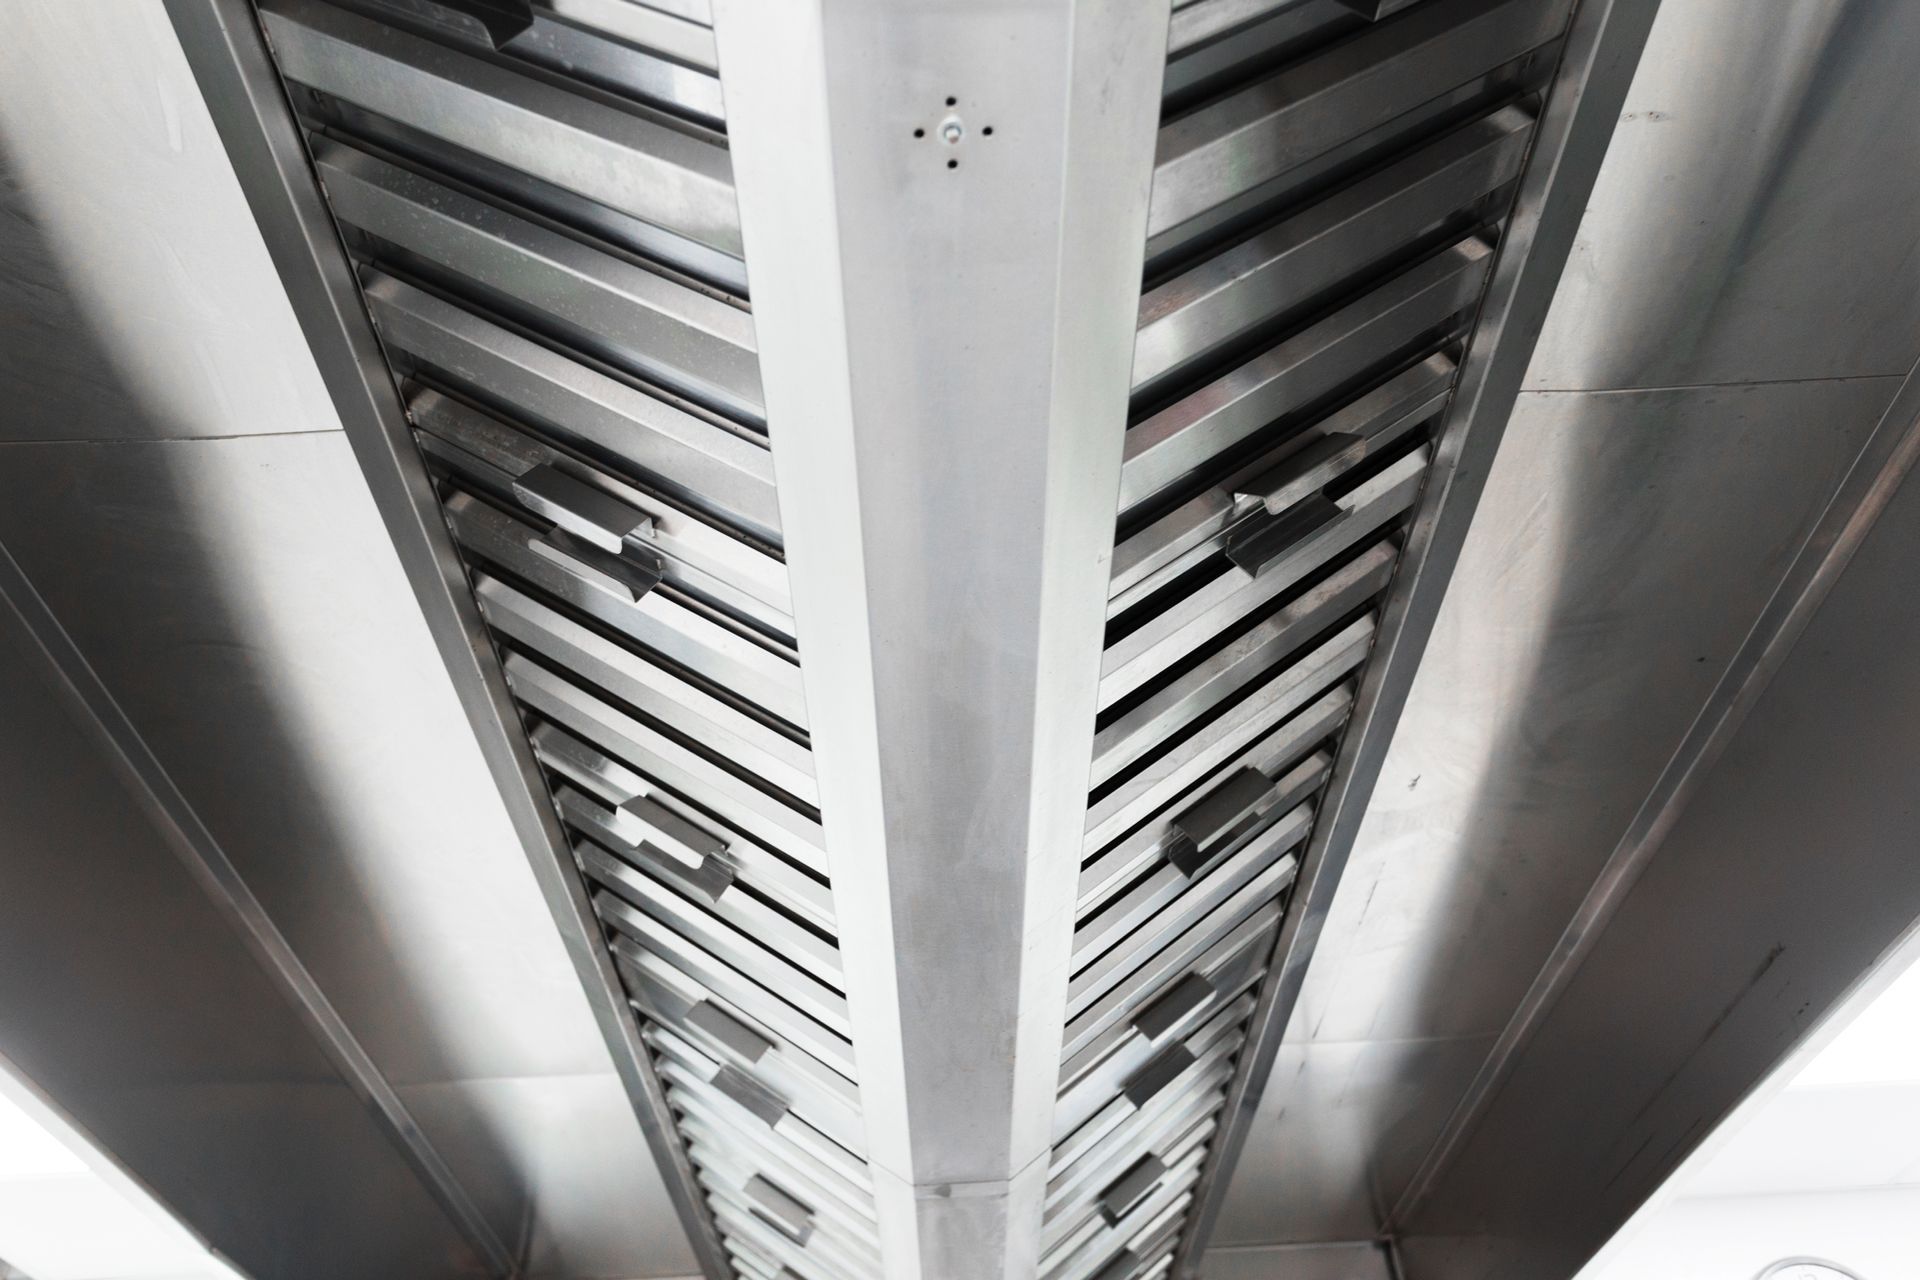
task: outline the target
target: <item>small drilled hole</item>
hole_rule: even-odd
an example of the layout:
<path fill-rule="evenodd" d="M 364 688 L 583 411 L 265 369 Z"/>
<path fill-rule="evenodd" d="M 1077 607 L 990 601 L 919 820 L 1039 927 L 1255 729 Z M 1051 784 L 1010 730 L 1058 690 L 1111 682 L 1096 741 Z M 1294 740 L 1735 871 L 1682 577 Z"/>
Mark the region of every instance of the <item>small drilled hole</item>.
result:
<path fill-rule="evenodd" d="M 950 107 L 957 105 L 957 98 L 952 96 L 948 96 L 945 101 L 946 105 Z"/>
<path fill-rule="evenodd" d="M 958 167 L 959 161 L 956 159 L 949 159 L 946 166 L 950 169 L 954 169 Z"/>
<path fill-rule="evenodd" d="M 924 138 L 925 134 L 925 128 L 915 128 L 912 135 L 916 138 Z"/>
<path fill-rule="evenodd" d="M 990 136 L 995 132 L 992 126 L 988 125 L 982 129 L 983 136 Z"/>

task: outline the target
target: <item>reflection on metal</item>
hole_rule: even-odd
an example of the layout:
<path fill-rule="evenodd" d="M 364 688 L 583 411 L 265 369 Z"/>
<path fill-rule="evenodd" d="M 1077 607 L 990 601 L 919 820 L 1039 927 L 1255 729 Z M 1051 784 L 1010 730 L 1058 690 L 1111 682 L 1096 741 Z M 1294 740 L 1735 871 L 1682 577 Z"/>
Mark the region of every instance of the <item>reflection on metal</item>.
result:
<path fill-rule="evenodd" d="M 1619 928 L 1598 928 L 1621 889 L 1616 850 L 1658 864 L 1667 830 L 1701 802 L 1669 788 L 1702 769 L 1693 753 L 1751 678 L 1749 631 L 1796 598 L 1814 561 L 1795 561 L 1803 545 L 1828 547 L 1835 525 L 1820 520 L 1918 349 L 1910 221 L 1881 222 L 1871 211 L 1905 207 L 1917 167 L 1912 138 L 1876 122 L 1910 113 L 1914 82 L 1899 72 L 1920 37 L 1912 6 L 1875 0 L 1803 5 L 1767 41 L 1746 45 L 1748 11 L 1733 2 L 1663 6 L 1543 338 L 1521 400 L 1341 893 L 1326 915 L 1318 952 L 1221 1222 L 1222 1243 L 1352 1236 L 1411 1220 L 1414 1175 L 1440 1189 L 1466 1176 L 1433 1145 L 1471 1140 L 1469 1089 L 1480 1097 L 1530 1051 L 1525 1030 L 1581 981 L 1572 959 Z M 1764 141 L 1730 151 L 1714 143 L 1735 118 Z M 1747 905 L 1730 893 L 1712 911 L 1717 921 Z"/>
<path fill-rule="evenodd" d="M 178 0 L 167 5 L 328 388 L 468 713 L 623 1081 L 701 1263 L 713 1275 L 723 1274 L 723 1257 L 683 1146 L 675 1135 L 662 1086 L 597 921 L 560 821 L 514 707 L 409 431 L 405 410 L 369 321 L 356 278 L 317 188 L 307 152 L 249 4 L 234 0 Z"/>
<path fill-rule="evenodd" d="M 1916 45 L 1916 12 L 1900 0 L 1802 0 L 1782 7 L 1761 32 L 1743 0 L 1692 0 L 1663 8 L 1649 56 L 1633 90 L 1526 386 L 1539 390 L 1653 388 L 1904 375 L 1920 331 L 1920 263 L 1911 252 L 1913 224 L 1896 213 L 1920 201 L 1920 132 L 1880 126 L 1920 114 L 1920 83 L 1909 73 Z M 1743 145 L 1724 145 L 1737 128 Z"/>
<path fill-rule="evenodd" d="M 877 3 L 771 6 L 746 0 L 715 7 L 775 461 L 846 970 L 886 1276 L 1015 1278 L 1035 1274 L 1067 976 L 1067 948 L 1099 657 L 1113 490 L 1118 476 L 1166 6 L 1119 0 L 986 11 Z M 940 139 L 942 121 L 960 121 L 959 141 Z"/>
<path fill-rule="evenodd" d="M 1445 114 L 1411 104 L 1399 125 L 1376 125 L 1350 142 L 1305 146 L 1303 156 L 1332 155 L 1352 164 L 1355 153 L 1407 144 L 1382 129 L 1439 131 L 1469 110 L 1474 91 L 1496 100 L 1533 88 L 1547 91 L 1531 105 L 1533 160 L 1512 188 L 1500 192 L 1515 202 L 1451 405 L 1432 435 L 1442 461 L 1403 537 L 1408 562 L 1385 612 L 1379 651 L 1361 679 L 1353 730 L 1340 746 L 1332 784 L 1304 853 L 1302 901 L 1293 903 L 1281 932 L 1274 975 L 1262 984 L 1243 1052 L 1225 1101 L 1223 1128 L 1196 1194 L 1196 1226 L 1184 1237 L 1175 1266 L 1192 1275 L 1278 1050 L 1278 1043 L 1397 717 L 1536 334 L 1651 16 L 1652 5 L 1588 3 L 1578 9 L 1564 48 L 1542 52 L 1524 40 L 1503 54 L 1491 53 L 1526 28 L 1538 42 L 1559 28 L 1539 13 L 1508 12 L 1499 37 L 1456 43 L 1445 25 L 1446 5 L 1420 6 L 1371 35 L 1344 43 L 1322 77 L 1305 70 L 1287 73 L 1308 83 L 1337 85 L 1348 61 L 1382 74 L 1399 67 L 1402 85 L 1425 84 L 1428 95 L 1446 94 Z M 1441 227 L 1471 222 L 1442 204 L 1403 226 Z M 1461 29 L 1500 17 L 1498 6 L 1454 5 Z M 1295 469 L 1313 475 L 1330 458 L 1353 457 L 1350 450 L 1323 446 Z M 1497 65 L 1530 49 L 1536 61 L 1560 68 L 1549 87 L 1545 71 Z M 1497 114 L 1480 125 L 1491 138 L 1516 125 L 1509 114 Z M 1448 75 L 1434 77 L 1434 64 L 1466 56 L 1467 49 L 1487 62 L 1449 64 Z M 1278 183 L 1296 201 L 1304 181 L 1323 180 L 1308 164 L 1306 178 Z M 1488 194 L 1478 214 L 1497 217 L 1504 204 Z M 1375 347 L 1367 355 L 1374 362 L 1406 347 Z M 1471 155 L 1464 138 L 1440 144 Z M 1388 255 L 1384 245 L 1371 249 L 1376 260 Z"/>
<path fill-rule="evenodd" d="M 426 1138 L 404 1104 L 180 790 L 4 547 L 0 547 L 0 600 L 12 611 L 11 623 L 26 633 L 54 670 L 63 693 L 82 709 L 90 732 L 135 801 L 215 905 L 239 929 L 249 948 L 300 1012 L 338 1071 L 375 1111 L 491 1271 L 504 1274 L 514 1266 L 512 1254 L 433 1145 Z"/>
<path fill-rule="evenodd" d="M 256 32 L 235 0 L 171 0 L 317 352 L 710 1274 L 1138 1280 L 1194 1269 L 1567 246 L 1653 3 L 1621 0 L 1573 0 L 1201 1 L 1168 7 L 1060 0 L 985 15 L 864 0 L 777 7 L 731 0 L 666 21 L 605 0 L 501 11 L 448 0 L 261 0 Z"/>
<path fill-rule="evenodd" d="M 223 1253 L 257 1277 L 442 1275 L 476 1277 L 504 1272 L 511 1261 L 380 1075 L 10 555 L 0 548 L 0 635 L 7 727 L 0 810 L 8 829 L 8 892 L 0 898 L 0 931 L 10 950 L 0 1002 L 10 1066 L 36 1080 L 58 1083 L 67 1113 Z M 47 955 L 72 955 L 74 935 L 108 939 L 103 962 L 44 963 Z M 280 1142 L 325 1155 L 297 1162 L 257 1159 L 262 1128 Z M 312 1214 L 314 1203 L 336 1205 L 357 1224 L 350 1233 Z M 487 1259 L 469 1244 L 487 1241 L 499 1252 Z"/>
<path fill-rule="evenodd" d="M 1871 526 L 1920 455 L 1915 416 L 1920 409 L 1920 384 L 1910 377 L 1908 387 L 1868 435 L 1833 498 L 1806 536 L 1803 550 L 1791 563 L 1619 840 L 1475 1078 L 1393 1212 L 1395 1221 L 1410 1218 L 1515 1065 L 1516 1057 L 1561 996 L 1647 864 L 1682 815 L 1745 716 L 1785 660 Z"/>
<path fill-rule="evenodd" d="M 1907 853 L 1911 790 L 1902 762 L 1912 756 L 1920 693 L 1908 655 L 1920 628 L 1913 542 L 1920 534 L 1920 492 L 1911 475 L 1920 455 L 1920 372 L 1918 367 L 1885 417 L 1876 443 L 1836 500 L 1824 538 L 1803 557 L 1817 566 L 1805 591 L 1785 602 L 1755 646 L 1779 663 L 1761 689 L 1737 671 L 1727 681 L 1742 691 L 1698 760 L 1690 803 L 1670 821 L 1659 847 L 1611 906 L 1611 923 L 1591 942 L 1578 973 L 1537 1020 L 1517 1061 L 1404 1225 L 1406 1250 L 1418 1273 L 1453 1279 L 1570 1274 L 1865 973 L 1920 926 L 1920 873 Z M 1555 1084 L 1575 1069 L 1587 1072 L 1579 1109 L 1560 1106 Z M 1542 1152 L 1591 1151 L 1581 1162 L 1545 1160 Z M 1808 850 L 1818 850 L 1820 876 L 1806 876 Z M 1727 910 L 1727 885 L 1739 884 L 1738 911 Z"/>
<path fill-rule="evenodd" d="M 366 1094 L 386 1097 L 391 1132 L 450 1173 L 484 1228 L 453 1266 L 481 1256 L 556 1276 L 692 1266 L 624 1093 L 461 714 L 172 29 L 159 7 L 19 5 L 1 57 L 0 380 L 8 395 L 0 454 L 0 537 L 299 968 L 305 998 L 322 1000 L 379 1078 L 341 1095 L 358 1116 Z M 45 1089 L 62 1099 L 114 1060 L 127 1096 L 161 1107 L 212 1095 L 172 1057 L 123 1049 L 103 1016 L 79 1078 L 45 1074 Z M 190 946 L 177 937 L 137 968 L 169 978 L 144 1004 L 217 1053 L 228 1041 L 187 1012 L 206 992 L 185 977 Z M 202 1147 L 177 1143 L 157 1157 L 217 1193 L 237 1165 L 209 1109 Z M 101 950 L 90 944 L 29 966 L 45 998 L 68 1010 L 106 1007 L 55 982 L 88 972 L 73 956 L 138 954 L 133 938 Z M 284 1176 L 317 1180 L 293 1194 L 306 1221 L 332 1173 L 322 1149 L 287 1131 L 312 1158 L 284 1165 Z M 1 879 L 21 906 L 32 902 L 20 835 L 9 821 Z M 249 1200 L 231 1195 L 199 1228 L 222 1239 Z M 329 1250 L 280 1250 L 331 1275 L 353 1269 Z M 448 946 L 483 922 L 496 946 Z M 152 1148 L 119 1151 L 143 1178 Z M 92 916 L 79 937 L 108 938 L 114 930 Z M 139 1082 L 147 1069 L 174 1082 L 159 1093 Z M 377 1251 L 380 1227 L 370 1218 L 361 1245 Z"/>

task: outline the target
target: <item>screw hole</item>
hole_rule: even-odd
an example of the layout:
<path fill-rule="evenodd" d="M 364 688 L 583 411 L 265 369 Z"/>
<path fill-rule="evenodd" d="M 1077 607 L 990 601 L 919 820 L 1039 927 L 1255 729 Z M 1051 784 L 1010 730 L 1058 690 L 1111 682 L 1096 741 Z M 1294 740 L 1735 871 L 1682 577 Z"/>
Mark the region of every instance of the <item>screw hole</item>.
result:
<path fill-rule="evenodd" d="M 950 169 L 954 169 L 958 167 L 959 161 L 956 159 L 949 159 L 946 166 Z"/>
<path fill-rule="evenodd" d="M 957 98 L 953 96 L 948 96 L 945 101 L 945 104 L 950 107 L 957 105 Z"/>
<path fill-rule="evenodd" d="M 993 126 L 989 125 L 982 129 L 983 136 L 991 136 L 994 132 Z"/>
<path fill-rule="evenodd" d="M 916 138 L 924 138 L 925 134 L 925 128 L 915 128 L 912 135 Z"/>

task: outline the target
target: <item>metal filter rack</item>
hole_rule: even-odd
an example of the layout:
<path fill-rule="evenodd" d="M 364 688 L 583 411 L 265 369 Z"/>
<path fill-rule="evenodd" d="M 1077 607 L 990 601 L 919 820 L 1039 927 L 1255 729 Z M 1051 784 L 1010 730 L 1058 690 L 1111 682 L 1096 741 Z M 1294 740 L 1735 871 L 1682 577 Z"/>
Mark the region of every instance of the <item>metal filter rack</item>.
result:
<path fill-rule="evenodd" d="M 1598 0 L 1049 0 L 1014 10 L 857 0 L 776 6 L 757 0 L 167 0 L 278 266 L 453 673 L 707 1273 L 763 1280 L 986 1276 L 1110 1280 L 1192 1274 L 1606 140 L 1653 5 Z"/>

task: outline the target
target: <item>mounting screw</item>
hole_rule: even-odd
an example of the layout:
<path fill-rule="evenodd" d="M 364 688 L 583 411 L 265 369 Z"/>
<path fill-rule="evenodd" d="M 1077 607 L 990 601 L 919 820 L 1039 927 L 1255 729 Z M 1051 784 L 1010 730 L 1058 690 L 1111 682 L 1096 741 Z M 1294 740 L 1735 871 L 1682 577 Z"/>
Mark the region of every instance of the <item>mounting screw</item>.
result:
<path fill-rule="evenodd" d="M 940 136 L 948 145 L 956 145 L 963 139 L 965 131 L 962 123 L 956 116 L 950 116 L 941 122 L 939 129 Z"/>

